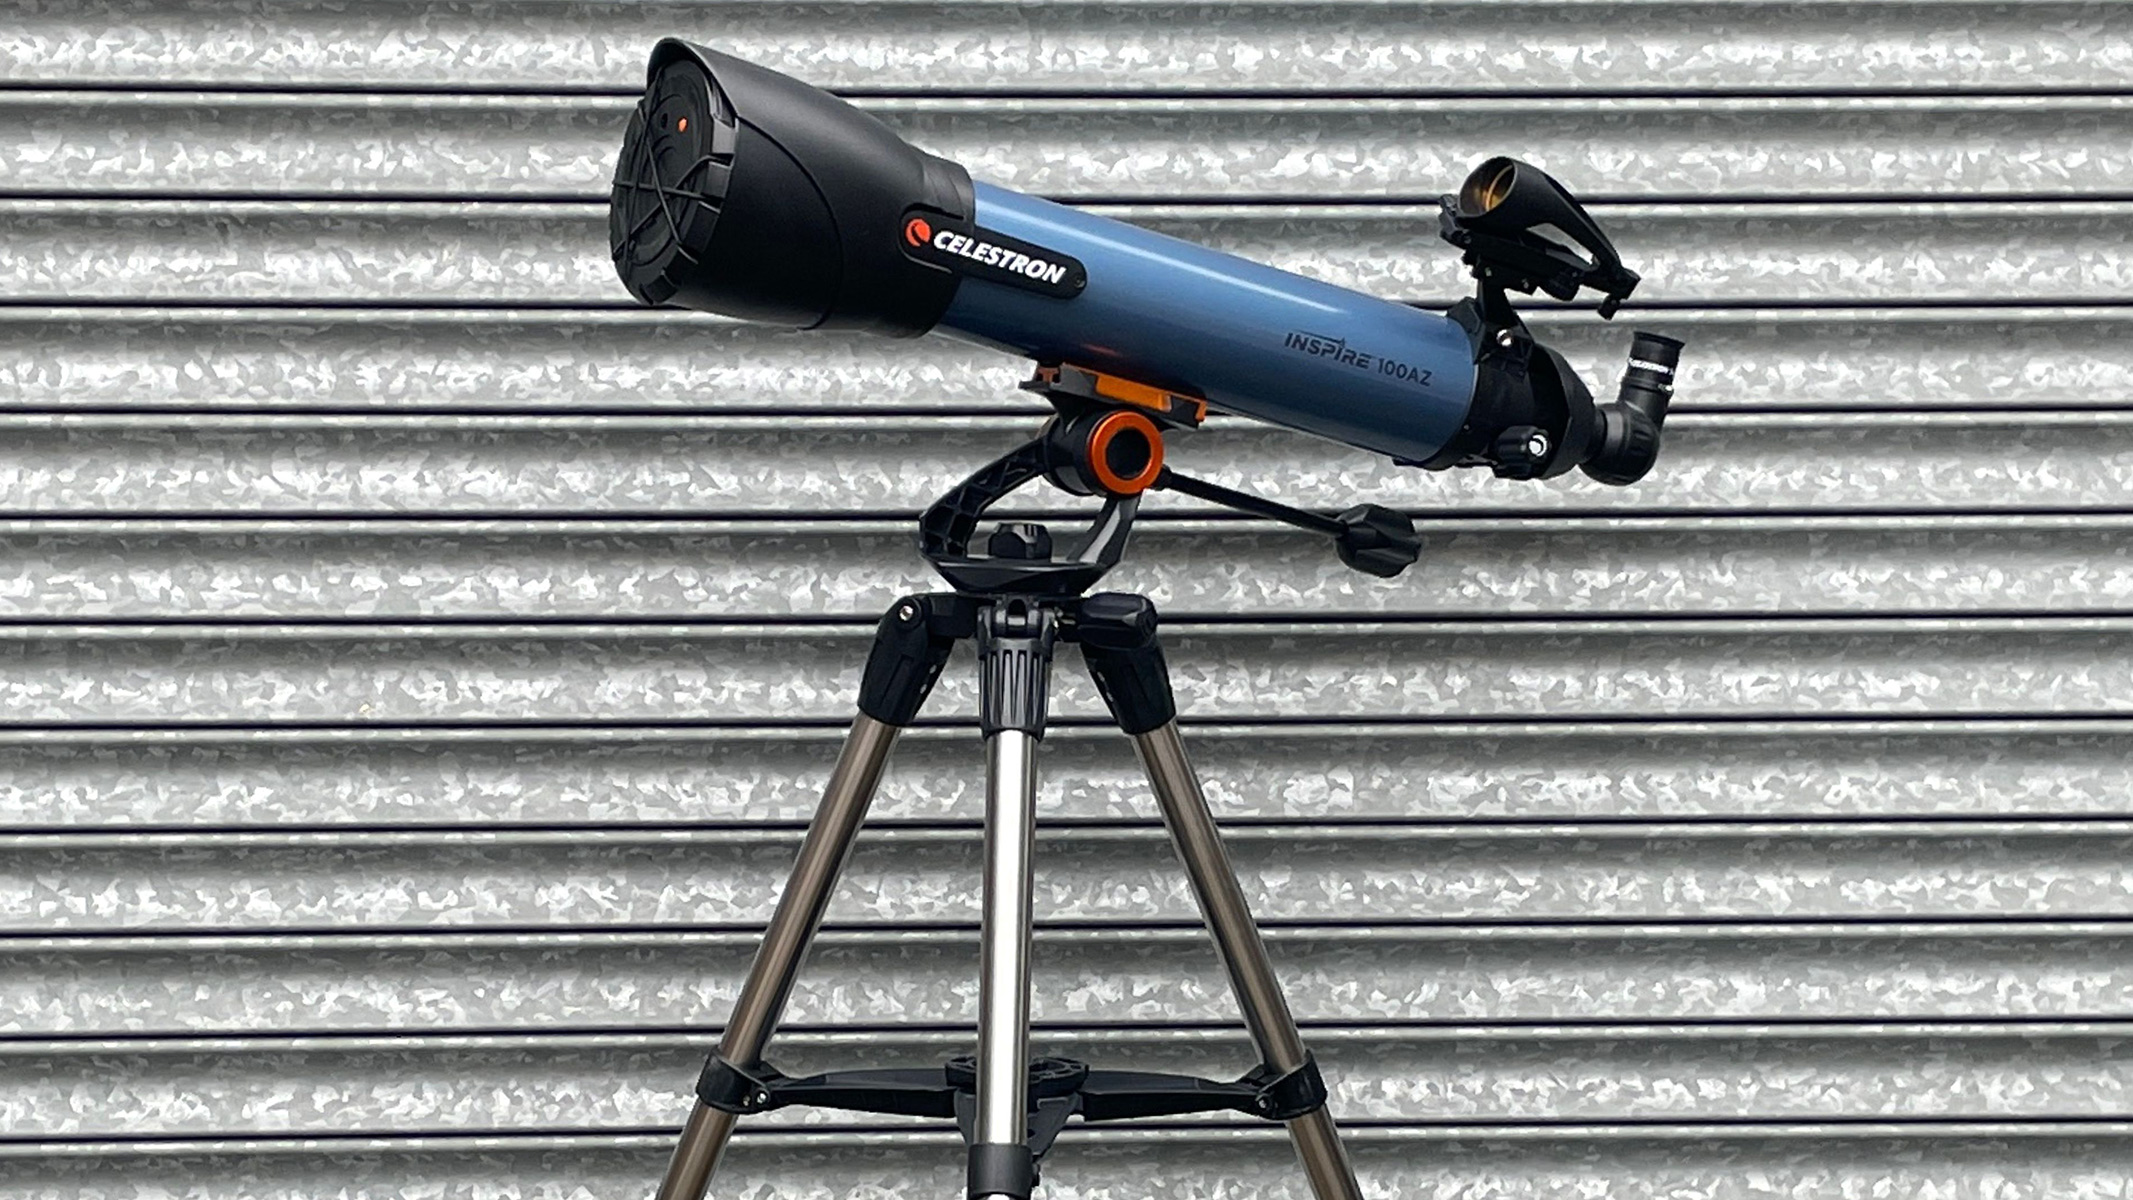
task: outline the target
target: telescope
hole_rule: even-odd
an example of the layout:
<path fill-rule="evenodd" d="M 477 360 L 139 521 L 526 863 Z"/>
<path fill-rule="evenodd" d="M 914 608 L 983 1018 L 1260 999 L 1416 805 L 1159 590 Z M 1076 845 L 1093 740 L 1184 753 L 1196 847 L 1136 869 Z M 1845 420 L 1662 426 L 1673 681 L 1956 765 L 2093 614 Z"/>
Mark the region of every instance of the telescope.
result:
<path fill-rule="evenodd" d="M 873 117 L 794 78 L 673 38 L 651 53 L 647 92 L 630 121 L 614 181 L 609 238 L 617 273 L 636 299 L 790 327 L 912 336 L 934 332 L 1033 359 L 1063 419 L 1045 475 L 1071 493 L 1121 495 L 1181 481 L 1163 478 L 1160 431 L 1218 410 L 1313 434 L 1428 470 L 1485 466 L 1502 479 L 1549 479 L 1577 468 L 1606 485 L 1634 483 L 1655 463 L 1682 343 L 1655 333 L 1636 333 L 1617 400 L 1599 405 L 1563 356 L 1533 339 L 1505 294 L 1541 292 L 1563 301 L 1591 288 L 1609 319 L 1639 283 L 1603 231 L 1562 185 L 1533 166 L 1504 156 L 1484 161 L 1439 208 L 1439 235 L 1463 251 L 1478 293 L 1441 314 L 1333 285 L 973 179 L 961 165 L 914 148 Z"/>
<path fill-rule="evenodd" d="M 920 516 L 918 549 L 954 590 L 899 599 L 878 624 L 848 735 L 672 1156 L 658 1200 L 701 1200 L 740 1117 L 795 1105 L 955 1121 L 968 1147 L 968 1200 L 1031 1200 L 1042 1159 L 1066 1124 L 1232 1112 L 1286 1125 L 1316 1200 L 1363 1198 L 1328 1106 L 1328 1089 L 1291 1013 L 1182 741 L 1153 606 L 1142 596 L 1088 591 L 1120 558 L 1143 494 L 1164 489 L 1327 534 L 1348 566 L 1388 578 L 1416 562 L 1420 544 L 1408 515 L 1366 503 L 1332 514 L 1292 507 L 1180 474 L 1165 463 L 1166 439 L 1219 412 L 1257 419 L 1431 470 L 1484 467 L 1505 480 L 1551 479 L 1576 469 L 1607 485 L 1633 484 L 1656 462 L 1682 343 L 1637 331 L 1617 398 L 1600 405 L 1560 354 L 1533 339 L 1506 294 L 1539 292 L 1566 302 L 1591 289 L 1609 319 L 1640 282 L 1569 190 L 1527 162 L 1491 157 L 1439 203 L 1438 230 L 1470 267 L 1477 291 L 1442 313 L 1374 297 L 973 179 L 962 166 L 912 147 L 875 119 L 799 80 L 671 38 L 652 50 L 646 93 L 629 121 L 612 188 L 610 242 L 617 273 L 636 299 L 788 327 L 913 337 L 935 332 L 1033 360 L 1028 383 L 1054 410 L 1031 440 L 972 473 Z M 1234 1080 L 1092 1067 L 1072 1059 L 1029 1056 L 1035 745 L 1045 734 L 1052 654 L 1075 643 L 1115 723 L 1133 742 L 1260 1059 Z M 978 724 L 987 757 L 976 1052 L 937 1067 L 856 1069 L 788 1077 L 764 1056 L 900 731 L 913 723 L 954 647 L 967 641 L 979 652 Z M 1057 548 L 1042 523 L 1004 521 L 974 550 L 979 518 L 1006 495 L 1040 478 L 1103 507 L 1074 544 Z"/>

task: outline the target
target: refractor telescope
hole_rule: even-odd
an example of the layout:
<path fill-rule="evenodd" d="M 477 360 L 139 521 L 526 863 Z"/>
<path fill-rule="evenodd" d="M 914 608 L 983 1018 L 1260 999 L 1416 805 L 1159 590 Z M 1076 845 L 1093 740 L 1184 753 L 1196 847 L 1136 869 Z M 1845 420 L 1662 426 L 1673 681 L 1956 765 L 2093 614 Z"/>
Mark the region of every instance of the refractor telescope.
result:
<path fill-rule="evenodd" d="M 781 325 L 913 336 L 934 331 L 1035 360 L 1028 384 L 1055 412 L 1032 439 L 970 475 L 920 516 L 919 550 L 954 590 L 898 599 L 883 616 L 861 678 L 855 719 L 715 1051 L 709 1055 L 658 1200 L 701 1200 L 740 1118 L 795 1105 L 954 1121 L 967 1144 L 968 1200 L 1032 1200 L 1044 1158 L 1066 1125 L 1230 1112 L 1285 1125 L 1316 1200 L 1364 1200 L 1328 1102 L 1330 1092 L 1293 1016 L 1182 741 L 1154 605 L 1142 596 L 1088 590 L 1120 558 L 1143 493 L 1166 489 L 1327 534 L 1348 566 L 1391 577 L 1415 561 L 1420 544 L 1409 516 L 1367 503 L 1327 516 L 1181 475 L 1164 464 L 1165 438 L 1220 410 L 1303 431 L 1426 469 L 1484 466 L 1505 479 L 1553 478 L 1576 468 L 1604 484 L 1631 484 L 1656 461 L 1681 343 L 1639 331 L 1617 399 L 1599 405 L 1560 354 L 1532 339 L 1506 293 L 1598 294 L 1609 318 L 1639 283 L 1602 231 L 1558 182 L 1510 157 L 1487 160 L 1440 207 L 1439 230 L 1472 267 L 1477 294 L 1440 314 L 1328 284 L 971 179 L 962 166 L 911 147 L 875 119 L 799 81 L 675 39 L 658 44 L 620 156 L 611 205 L 611 247 L 619 276 L 637 299 Z M 1036 745 L 1046 732 L 1053 653 L 1077 645 L 1107 710 L 1134 744 L 1260 1061 L 1233 1080 L 1099 1067 L 1030 1051 Z M 986 803 L 976 1051 L 940 1066 L 840 1069 L 796 1078 L 772 1067 L 765 1054 L 900 731 L 913 724 L 953 650 L 967 642 L 978 651 L 977 723 L 986 747 Z M 1006 521 L 974 552 L 979 517 L 1015 489 L 1040 478 L 1103 507 L 1074 545 L 1056 548 L 1043 524 Z"/>
<path fill-rule="evenodd" d="M 1476 296 L 1440 313 L 1374 297 L 973 179 L 961 165 L 915 149 L 870 115 L 793 78 L 678 39 L 666 39 L 652 51 L 647 91 L 630 123 L 614 182 L 610 245 L 620 278 L 637 299 L 792 327 L 912 336 L 934 331 L 1036 360 L 1042 371 L 1080 383 L 1095 408 L 1134 409 L 1158 425 L 1214 409 L 1304 431 L 1427 469 L 1486 466 L 1503 479 L 1547 479 L 1577 468 L 1604 484 L 1631 484 L 1654 464 L 1681 343 L 1637 332 L 1618 399 L 1599 405 L 1560 353 L 1533 340 L 1505 294 L 1541 292 L 1563 301 L 1591 288 L 1608 318 L 1640 282 L 1592 218 L 1559 183 L 1533 166 L 1505 156 L 1484 161 L 1440 207 L 1440 236 L 1462 250 L 1478 284 Z M 1081 493 L 1157 485 L 1160 449 L 1145 421 L 1117 419 L 1101 449 L 1127 469 L 1107 470 L 1106 454 L 1065 453 L 1053 480 Z M 1156 394 L 1178 400 L 1178 413 L 1144 402 Z"/>

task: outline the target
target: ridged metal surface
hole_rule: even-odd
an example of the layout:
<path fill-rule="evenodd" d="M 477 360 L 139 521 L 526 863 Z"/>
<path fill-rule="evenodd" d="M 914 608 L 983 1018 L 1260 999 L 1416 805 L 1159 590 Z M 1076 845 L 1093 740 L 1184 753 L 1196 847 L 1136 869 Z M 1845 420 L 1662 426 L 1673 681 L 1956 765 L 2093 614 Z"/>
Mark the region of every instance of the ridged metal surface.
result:
<path fill-rule="evenodd" d="M 1394 298 L 1444 305 L 1467 288 L 1432 205 L 1483 154 L 1531 157 L 1586 194 L 1645 283 L 1619 325 L 1540 306 L 1535 328 L 1607 394 L 1633 323 L 1690 341 L 1665 460 L 1632 490 L 1407 472 L 1283 432 L 1226 421 L 1173 445 L 1173 465 L 1299 504 L 1391 503 L 1423 517 L 1424 561 L 1391 584 L 1341 571 L 1316 539 L 1161 499 L 1112 581 L 1162 605 L 1188 738 L 1373 1197 L 2122 1197 L 2133 1174 L 2133 618 L 2129 92 L 2133 7 L 2058 3 L 895 1 L 889 3 L 31 0 L 0 47 L 0 802 L 0 1199 L 507 1200 L 648 1195 L 836 749 L 873 618 L 899 594 L 935 586 L 910 549 L 914 511 L 1035 424 L 1017 364 L 954 344 L 799 335 L 632 307 L 610 271 L 600 196 L 649 42 L 681 32 L 832 87 L 983 176 Z M 1237 1074 L 1250 1057 L 1136 766 L 1070 650 L 1039 764 L 1037 1042 L 1103 1064 Z M 970 1041 L 982 777 L 967 651 L 899 752 L 774 1060 L 788 1069 L 944 1059 Z M 956 1192 L 954 1136 L 846 1113 L 746 1121 L 718 1193 L 777 1198 Z M 1067 1135 L 1045 1172 L 1052 1199 L 1306 1194 L 1284 1144 L 1221 1119 Z"/>
<path fill-rule="evenodd" d="M 12 252 L 0 265 L 0 287 L 35 302 L 338 303 L 453 305 L 630 304 L 608 258 L 605 206 L 585 204 L 0 200 Z M 2133 266 L 2120 252 L 2133 230 L 2133 202 L 2035 204 L 1814 204 L 1625 206 L 1601 211 L 1619 247 L 1651 276 L 1638 300 L 1700 304 L 2118 301 L 2133 293 Z M 1442 307 L 1470 288 L 1456 255 L 1436 241 L 1435 206 L 1289 205 L 1143 206 L 1101 206 L 1110 215 L 1346 286 Z"/>
<path fill-rule="evenodd" d="M 0 409 L 242 411 L 310 408 L 407 413 L 442 410 L 510 411 L 977 412 L 1042 414 L 1043 404 L 1014 389 L 1028 371 L 1012 359 L 944 339 L 892 342 L 855 335 L 789 332 L 671 311 L 47 307 L 0 308 Z M 2113 407 L 2133 392 L 2133 309 L 2118 306 L 1937 308 L 1676 309 L 1655 320 L 1698 348 L 1683 362 L 1675 412 L 1769 408 L 1847 409 Z M 1543 311 L 1529 323 L 1588 379 L 1611 378 L 1622 366 L 1623 333 L 1589 315 Z"/>
<path fill-rule="evenodd" d="M 1253 911 L 1267 921 L 1306 922 L 1332 911 L 1357 922 L 1819 918 L 2133 917 L 2133 822 L 1594 825 L 1468 827 L 1312 824 L 1232 830 L 1230 852 Z M 800 840 L 794 830 L 693 830 L 82 834 L 0 835 L 0 933 L 393 928 L 548 928 L 754 926 L 769 920 L 775 892 L 754 883 L 789 866 Z M 1196 920 L 1192 897 L 1160 829 L 1148 826 L 1049 829 L 1040 836 L 1035 905 L 1039 920 L 1106 925 Z M 982 865 L 977 827 L 874 831 L 862 843 L 827 918 L 835 924 L 972 925 L 980 913 L 969 883 Z"/>
<path fill-rule="evenodd" d="M 1611 1029 L 1366 1027 L 1316 1029 L 1314 1043 L 1351 1123 L 1493 1123 L 1517 1121 L 1816 1120 L 1833 1101 L 1903 1119 L 2075 1118 L 2112 1116 L 2133 1100 L 2133 1072 L 2123 1023 L 2037 1022 L 1814 1027 L 1622 1026 Z M 632 1131 L 663 1125 L 701 1064 L 702 1046 L 676 1033 L 443 1037 L 171 1038 L 14 1044 L 0 1060 L 0 1116 L 24 1137 L 207 1136 L 248 1123 L 265 1135 L 413 1135 L 479 1132 Z M 1036 1031 L 1040 1052 L 1147 1068 L 1233 1078 L 1252 1061 L 1250 1044 L 1228 1031 L 1172 1034 L 1056 1029 Z M 919 1067 L 957 1054 L 962 1038 L 946 1032 L 796 1033 L 780 1043 L 777 1066 L 794 1075 L 838 1068 L 860 1052 Z M 750 1125 L 764 1129 L 852 1124 L 853 1114 L 790 1109 Z M 114 1100 L 146 1118 L 129 1128 L 115 1120 Z M 253 1097 L 277 1087 L 283 1096 L 262 1110 Z"/>
<path fill-rule="evenodd" d="M 1449 92 L 1768 90 L 2114 89 L 2133 63 L 2126 15 L 2112 4 L 1925 2 L 1867 4 L 1622 2 L 1390 3 L 1147 2 L 1021 4 L 986 0 L 880 3 L 819 2 L 499 3 L 406 0 L 210 3 L 200 0 L 33 0 L 14 15 L 20 33 L 0 48 L 5 77 L 50 83 L 171 81 L 289 86 L 631 90 L 641 84 L 644 52 L 661 36 L 687 35 L 828 87 L 865 90 L 1014 92 L 1103 90 Z"/>
<path fill-rule="evenodd" d="M 894 516 L 910 519 L 957 480 L 1036 431 L 1036 422 L 1006 418 L 565 416 L 110 416 L 0 415 L 0 510 L 10 515 L 334 515 L 803 517 Z M 2133 416 L 2123 412 L 1685 415 L 1668 425 L 1669 471 L 1634 489 L 1614 489 L 1574 476 L 1514 490 L 1479 472 L 1426 474 L 1259 424 L 1230 419 L 1176 439 L 1168 459 L 1177 468 L 1291 503 L 1331 507 L 1356 497 L 1432 513 L 1534 513 L 2059 512 L 2122 507 L 2133 490 Z M 1003 509 L 1069 508 L 1073 498 L 1041 486 Z M 1388 596 L 1435 582 L 1421 569 L 1396 584 L 1336 583 Z M 1146 506 L 1151 513 L 1208 512 L 1202 504 L 1158 494 Z"/>
<path fill-rule="evenodd" d="M 1268 715 L 1268 696 L 1280 695 L 1280 716 L 1297 719 L 1746 717 L 1820 715 L 2133 714 L 2133 618 L 2118 617 L 1489 622 L 1175 626 L 1167 643 L 1180 710 L 1199 719 L 1247 720 Z M 0 627 L 0 684 L 9 724 L 397 723 L 774 721 L 848 719 L 872 629 L 857 625 L 289 625 L 43 625 Z M 1091 683 L 1069 671 L 1054 679 L 1054 714 L 1092 720 L 1104 711 Z M 951 672 L 934 691 L 929 713 L 966 718 L 975 711 L 975 680 Z"/>
<path fill-rule="evenodd" d="M 1277 926 L 1266 931 L 1272 956 L 1299 1020 L 1313 1023 L 1734 1020 L 2071 1019 L 2124 1015 L 2133 999 L 2133 921 L 2013 921 Z M 710 931 L 42 936 L 0 939 L 0 1029 L 12 1034 L 227 1033 L 705 1027 L 724 1018 L 758 939 L 754 931 Z M 1236 1023 L 1224 975 L 1201 928 L 1038 929 L 1035 941 L 1032 1012 L 1041 1023 Z M 913 1023 L 968 1027 L 975 1017 L 976 930 L 825 930 L 786 1010 L 793 1025 Z"/>
<path fill-rule="evenodd" d="M 1890 1193 L 2098 1200 L 2113 1196 L 2132 1164 L 2120 1147 L 2124 1122 L 1760 1123 L 1714 1130 L 1707 1126 L 1582 1124 L 1540 1129 L 1512 1126 L 1363 1128 L 1350 1134 L 1365 1192 L 1388 1195 L 1456 1194 L 1507 1200 L 1545 1200 L 1577 1188 L 1638 1196 L 1660 1186 L 1724 1200 Z M 629 1194 L 664 1168 L 670 1137 L 647 1134 L 318 1139 L 283 1138 L 29 1144 L 9 1157 L 0 1197 L 123 1193 L 139 1179 L 179 1173 L 205 1190 L 277 1200 L 387 1200 L 411 1190 L 452 1200 L 492 1197 L 504 1191 L 556 1196 Z M 1074 1132 L 1048 1160 L 1047 1195 L 1076 1200 L 1204 1190 L 1291 1200 L 1306 1198 L 1290 1147 L 1264 1132 Z M 962 1155 L 940 1136 L 878 1133 L 748 1135 L 744 1130 L 722 1184 L 752 1196 L 821 1200 L 861 1191 L 951 1193 L 963 1183 Z"/>
<path fill-rule="evenodd" d="M 1845 819 L 2114 817 L 2133 779 L 2133 721 L 2092 717 L 2012 720 L 1915 718 L 1741 721 L 1481 723 L 1471 721 L 1190 726 L 1188 736 L 1214 808 L 1225 818 L 1265 823 L 1370 820 Z M 805 822 L 834 760 L 837 730 L 784 727 L 630 727 L 611 723 L 567 728 L 380 727 L 112 730 L 0 730 L 0 823 L 17 830 L 162 829 L 563 828 Z M 1114 729 L 1067 725 L 1048 734 L 1040 780 L 1041 817 L 1146 821 L 1154 811 L 1128 746 Z M 982 773 L 971 729 L 921 728 L 904 736 L 875 811 L 881 822 L 974 821 L 982 810 Z"/>
<path fill-rule="evenodd" d="M 1510 145 L 1593 199 L 1938 196 L 2124 195 L 2133 181 L 2133 100 L 2099 97 L 1415 100 L 925 99 L 869 101 L 864 106 L 918 146 L 962 163 L 978 178 L 1057 199 L 1431 198 L 1454 188 L 1472 164 Z M 342 194 L 605 198 L 633 100 L 620 98 L 311 96 L 268 93 L 24 92 L 1 96 L 0 191 L 36 194 Z"/>
<path fill-rule="evenodd" d="M 1327 541 L 1298 531 L 1238 521 L 1150 518 L 1134 532 L 1135 561 L 1110 575 L 1110 585 L 1147 593 L 1171 619 L 1199 616 L 1641 615 L 1657 609 L 1706 614 L 2121 612 L 2133 597 L 2133 562 L 2125 551 L 2133 520 L 2113 515 L 1731 516 L 1440 516 L 1424 521 L 1424 562 L 1397 586 L 1323 571 Z M 874 617 L 900 596 L 938 586 L 912 553 L 908 520 L 816 521 L 797 531 L 781 521 L 294 518 L 257 520 L 68 518 L 0 522 L 0 611 L 16 619 L 451 618 L 471 611 L 527 619 L 594 619 L 618 613 L 674 620 L 713 614 L 773 617 Z"/>

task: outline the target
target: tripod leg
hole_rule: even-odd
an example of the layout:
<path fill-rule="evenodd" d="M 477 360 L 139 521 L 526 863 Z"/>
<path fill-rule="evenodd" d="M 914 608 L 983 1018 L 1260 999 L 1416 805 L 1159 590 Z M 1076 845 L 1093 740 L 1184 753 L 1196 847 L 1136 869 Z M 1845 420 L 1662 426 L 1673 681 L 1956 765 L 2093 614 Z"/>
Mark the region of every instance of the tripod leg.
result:
<path fill-rule="evenodd" d="M 1256 1047 L 1266 1066 L 1283 1075 L 1303 1069 L 1310 1062 L 1299 1031 L 1274 973 L 1262 937 L 1252 917 L 1173 719 L 1133 738 L 1170 833 L 1222 959 Z M 1316 1200 L 1361 1200 L 1361 1193 L 1329 1109 L 1323 1105 L 1286 1123 Z"/>
<path fill-rule="evenodd" d="M 911 597 L 898 602 L 882 620 L 867 666 L 856 716 L 719 1044 L 698 1084 L 699 1099 L 687 1121 L 657 1195 L 659 1200 L 701 1200 L 741 1113 L 750 1106 L 745 1075 L 760 1063 L 868 810 L 898 734 L 914 719 L 953 646 L 958 616 L 967 624 L 967 606 L 952 597 Z"/>
<path fill-rule="evenodd" d="M 1121 728 L 1132 737 L 1171 837 L 1218 950 L 1264 1068 L 1277 1076 L 1316 1071 L 1289 1008 L 1177 728 L 1175 704 L 1155 630 L 1155 608 L 1141 597 L 1106 594 L 1086 599 L 1078 627 L 1088 665 Z M 1361 1191 L 1316 1078 L 1319 1104 L 1286 1121 L 1292 1140 L 1316 1200 L 1361 1200 Z"/>
<path fill-rule="evenodd" d="M 1048 672 L 1056 626 L 1051 610 L 1005 600 L 990 607 L 980 621 L 981 724 L 986 740 L 988 779 L 978 1027 L 976 1114 L 969 1153 L 967 1195 L 972 1200 L 1000 1197 L 1029 1200 L 1036 1177 L 1029 1141 L 1028 1030 L 1036 778 L 1034 749 L 1043 732 L 1047 703 Z"/>

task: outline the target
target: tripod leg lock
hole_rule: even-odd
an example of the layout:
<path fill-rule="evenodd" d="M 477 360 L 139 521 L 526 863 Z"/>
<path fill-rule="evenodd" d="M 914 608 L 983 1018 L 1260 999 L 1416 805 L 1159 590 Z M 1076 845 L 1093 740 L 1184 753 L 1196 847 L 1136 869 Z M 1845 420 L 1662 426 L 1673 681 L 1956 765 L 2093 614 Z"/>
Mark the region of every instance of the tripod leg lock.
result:
<path fill-rule="evenodd" d="M 969 599 L 954 595 L 913 595 L 895 602 L 881 620 L 863 675 L 858 707 L 867 717 L 899 728 L 912 724 L 959 639 L 974 634 L 975 604 Z"/>
<path fill-rule="evenodd" d="M 1264 1065 L 1245 1076 L 1241 1082 L 1257 1087 L 1252 1110 L 1254 1115 L 1273 1121 L 1287 1121 L 1316 1112 L 1326 1105 L 1329 1094 L 1315 1059 L 1307 1053 L 1302 1066 L 1284 1074 L 1277 1074 Z"/>
<path fill-rule="evenodd" d="M 1137 736 L 1165 725 L 1176 717 L 1176 706 L 1164 658 L 1157 636 L 1157 615 L 1154 605 L 1141 596 L 1118 593 L 1103 593 L 1086 597 L 1078 611 L 1075 632 L 1089 670 L 1117 723 L 1128 736 Z"/>
<path fill-rule="evenodd" d="M 714 1051 L 707 1060 L 696 1087 L 697 1096 L 706 1106 L 738 1115 L 759 1113 L 777 1107 L 776 1090 L 788 1078 L 766 1064 L 759 1063 L 749 1068 L 736 1066 Z"/>

